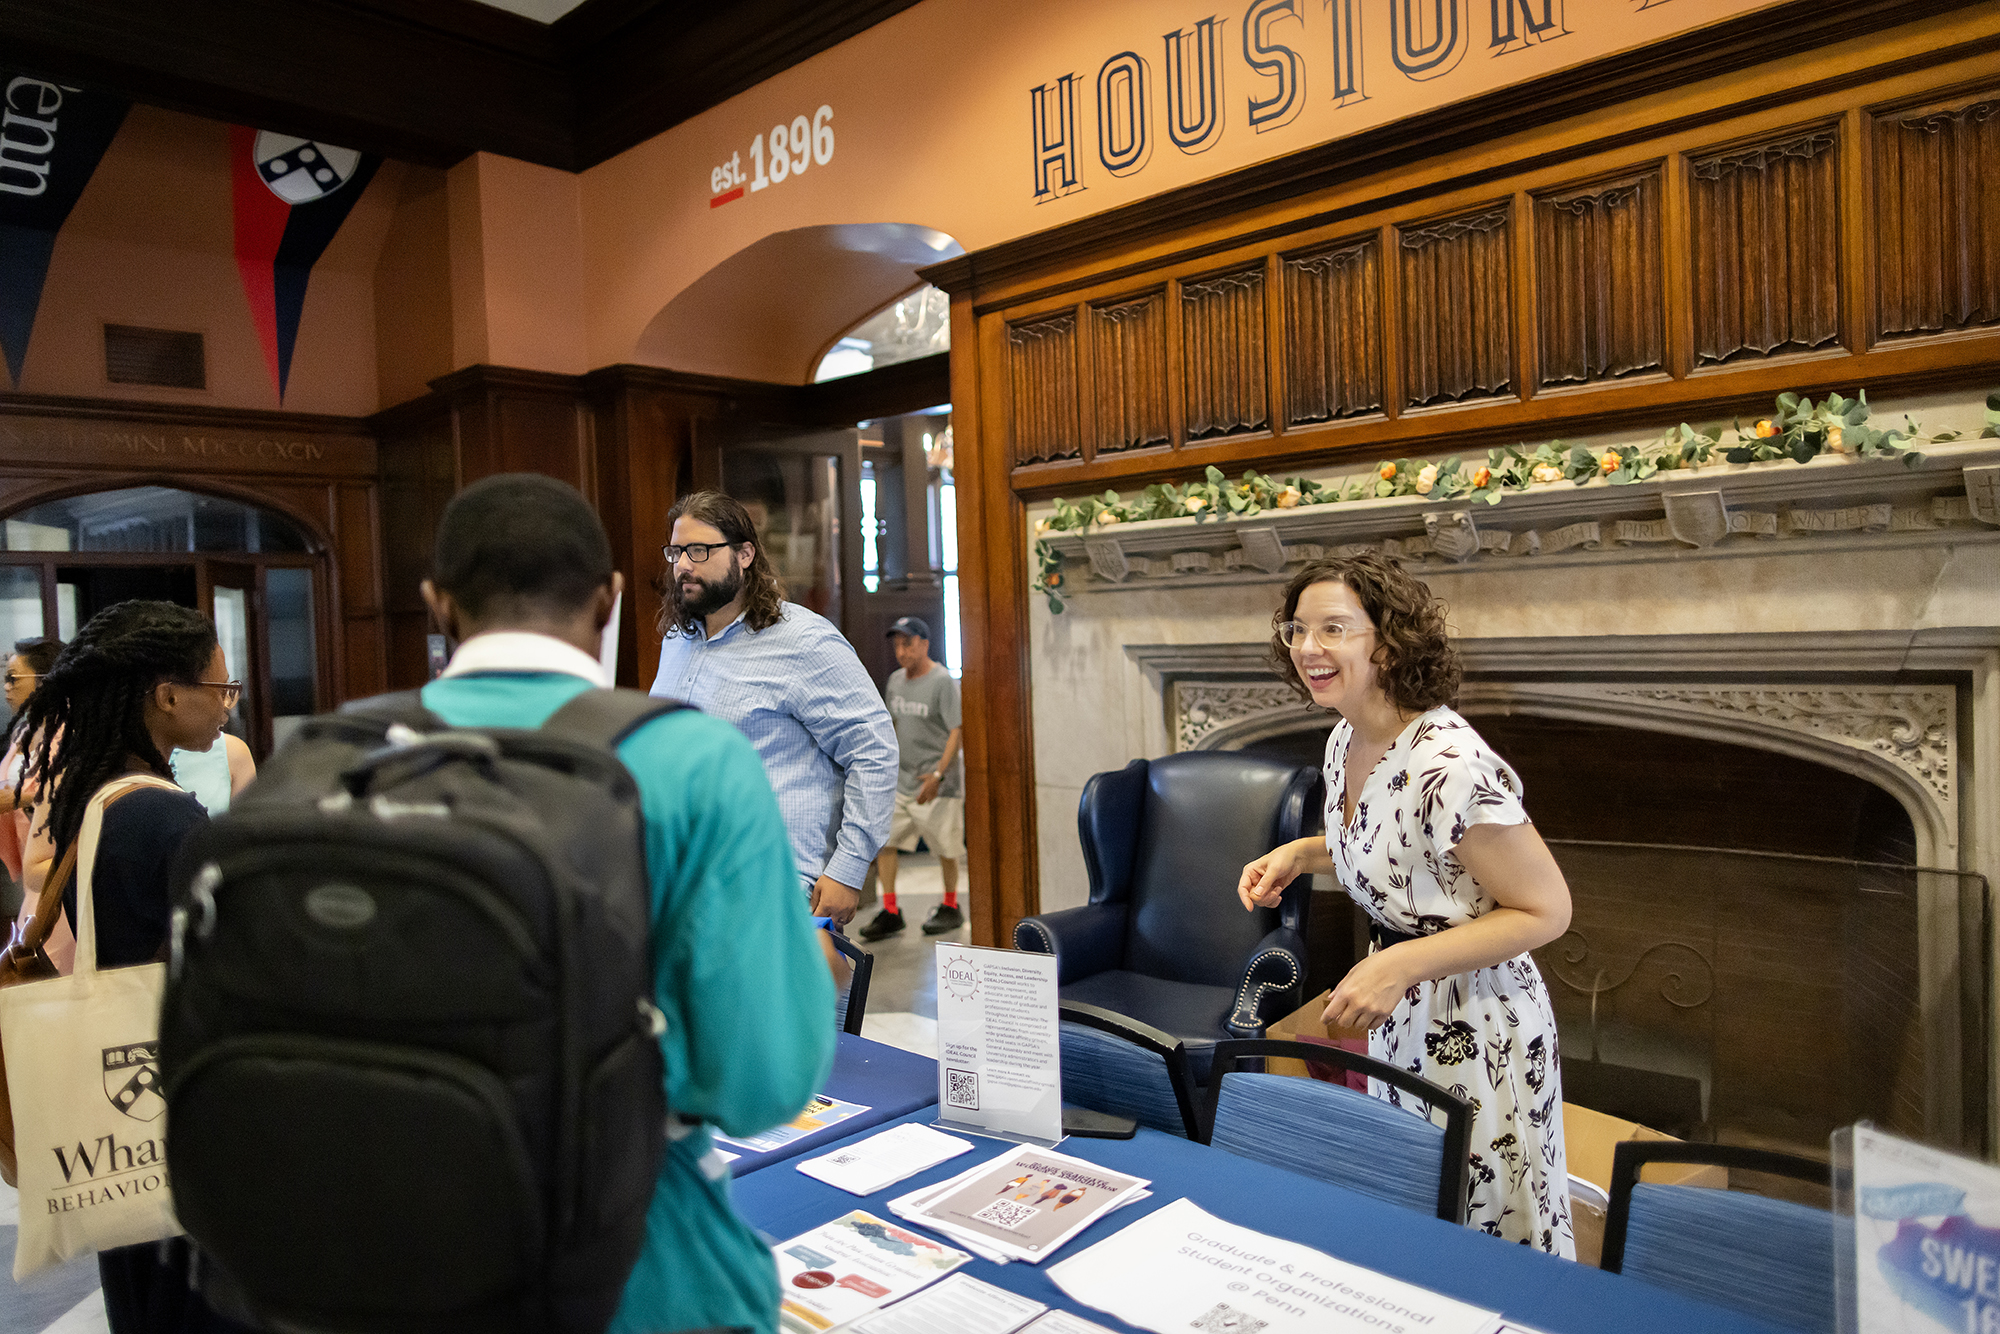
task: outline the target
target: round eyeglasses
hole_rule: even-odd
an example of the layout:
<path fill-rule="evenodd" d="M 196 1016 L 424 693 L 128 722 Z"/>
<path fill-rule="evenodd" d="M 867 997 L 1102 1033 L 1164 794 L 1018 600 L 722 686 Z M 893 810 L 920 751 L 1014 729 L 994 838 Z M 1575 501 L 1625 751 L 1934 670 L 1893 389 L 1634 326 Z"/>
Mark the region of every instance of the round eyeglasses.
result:
<path fill-rule="evenodd" d="M 1276 635 L 1287 650 L 1303 650 L 1314 643 L 1324 651 L 1332 651 L 1342 646 L 1347 638 L 1367 633 L 1373 626 L 1354 626 L 1341 622 L 1331 622 L 1315 627 L 1297 619 L 1279 624 Z"/>

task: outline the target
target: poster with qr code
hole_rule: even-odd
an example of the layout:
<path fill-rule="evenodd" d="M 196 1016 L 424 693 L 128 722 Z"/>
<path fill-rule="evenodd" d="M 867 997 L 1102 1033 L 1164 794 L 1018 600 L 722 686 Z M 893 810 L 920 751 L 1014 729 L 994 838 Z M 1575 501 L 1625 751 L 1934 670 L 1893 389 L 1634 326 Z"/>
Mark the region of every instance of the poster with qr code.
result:
<path fill-rule="evenodd" d="M 1063 1139 L 1056 960 L 1055 956 L 944 943 L 936 947 L 939 1127 L 1052 1148 Z"/>
<path fill-rule="evenodd" d="M 1031 1148 L 995 1159 L 984 1168 L 968 1175 L 963 1183 L 907 1215 L 911 1221 L 962 1234 L 1008 1255 L 1039 1262 L 1127 1197 L 1143 1190 L 1150 1183 L 1061 1153 Z"/>

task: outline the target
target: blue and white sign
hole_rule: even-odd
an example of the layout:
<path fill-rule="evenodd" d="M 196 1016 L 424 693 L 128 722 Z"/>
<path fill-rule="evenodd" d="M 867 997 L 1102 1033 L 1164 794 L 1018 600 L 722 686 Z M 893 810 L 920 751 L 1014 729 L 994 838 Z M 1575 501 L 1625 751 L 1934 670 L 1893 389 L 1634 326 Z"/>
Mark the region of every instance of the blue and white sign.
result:
<path fill-rule="evenodd" d="M 1842 1328 L 1864 1334 L 2000 1334 L 2000 1168 L 1886 1135 L 1865 1126 L 1852 1131 L 1854 1183 L 1853 1307 L 1843 1310 Z"/>

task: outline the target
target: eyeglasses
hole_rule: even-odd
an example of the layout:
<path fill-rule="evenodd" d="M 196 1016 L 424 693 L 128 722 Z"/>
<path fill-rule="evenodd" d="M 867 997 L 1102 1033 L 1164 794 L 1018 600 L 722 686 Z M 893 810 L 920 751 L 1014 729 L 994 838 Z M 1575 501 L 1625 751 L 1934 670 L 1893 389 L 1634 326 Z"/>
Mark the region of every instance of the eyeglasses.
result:
<path fill-rule="evenodd" d="M 236 681 L 217 682 L 198 680 L 188 684 L 217 689 L 220 693 L 221 702 L 225 710 L 233 709 L 240 698 L 242 687 L 240 682 Z"/>
<path fill-rule="evenodd" d="M 677 565 L 684 554 L 692 564 L 699 565 L 705 563 L 714 551 L 731 548 L 738 543 L 694 543 L 683 545 L 668 545 L 662 549 L 669 566 Z"/>
<path fill-rule="evenodd" d="M 1330 622 L 1314 628 L 1303 621 L 1293 620 L 1281 624 L 1276 628 L 1279 641 L 1289 650 L 1302 650 L 1315 643 L 1324 651 L 1333 651 L 1342 646 L 1348 637 L 1364 634 L 1373 629 L 1372 625 L 1353 626 L 1340 622 Z"/>
<path fill-rule="evenodd" d="M 38 679 L 40 674 L 36 673 L 20 673 L 8 672 L 0 677 L 0 682 L 10 689 L 20 681 Z"/>

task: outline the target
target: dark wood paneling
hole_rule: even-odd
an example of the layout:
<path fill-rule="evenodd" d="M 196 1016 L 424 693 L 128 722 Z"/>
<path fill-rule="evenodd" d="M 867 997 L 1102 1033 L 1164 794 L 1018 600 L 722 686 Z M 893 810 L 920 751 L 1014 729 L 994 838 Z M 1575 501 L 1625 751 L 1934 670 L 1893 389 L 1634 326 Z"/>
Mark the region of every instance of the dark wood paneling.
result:
<path fill-rule="evenodd" d="M 1179 287 L 1182 394 L 1185 436 L 1189 440 L 1217 438 L 1265 429 L 1269 423 L 1266 290 L 1264 267 L 1260 264 L 1182 283 Z"/>
<path fill-rule="evenodd" d="M 1405 405 L 1419 406 L 1499 396 L 1513 387 L 1512 214 L 1509 205 L 1501 203 L 1449 218 L 1398 230 L 1401 350 Z"/>
<path fill-rule="evenodd" d="M 1877 280 L 1875 333 L 1886 338 L 2000 324 L 2000 98 L 1989 95 L 1979 99 L 1901 111 L 1875 121 L 1873 175 L 1875 209 L 1874 268 Z"/>
<path fill-rule="evenodd" d="M 1719 364 L 1743 358 L 1813 350 L 1837 343 L 1840 333 L 1838 128 L 1830 125 L 1689 160 L 1693 253 L 1688 262 L 1694 275 L 1694 348 L 1697 365 Z"/>
<path fill-rule="evenodd" d="M 1076 317 L 1071 311 L 1014 323 L 1007 328 L 1012 411 L 1010 421 L 1011 458 L 1014 466 L 1081 456 L 1078 410 Z"/>
<path fill-rule="evenodd" d="M 1665 368 L 1663 216 L 1663 187 L 1658 169 L 1614 181 L 1537 195 L 1534 205 L 1540 384 L 1547 385 L 1585 383 Z"/>
<path fill-rule="evenodd" d="M 1140 297 L 1092 306 L 1090 317 L 1092 346 L 1090 393 L 1095 415 L 1094 452 L 1103 454 L 1167 444 L 1170 439 L 1167 378 L 1165 293 L 1153 292 Z"/>
<path fill-rule="evenodd" d="M 1379 239 L 1368 237 L 1283 258 L 1284 308 L 1283 334 L 1288 425 L 1296 426 L 1379 412 L 1383 406 L 1382 287 Z"/>

